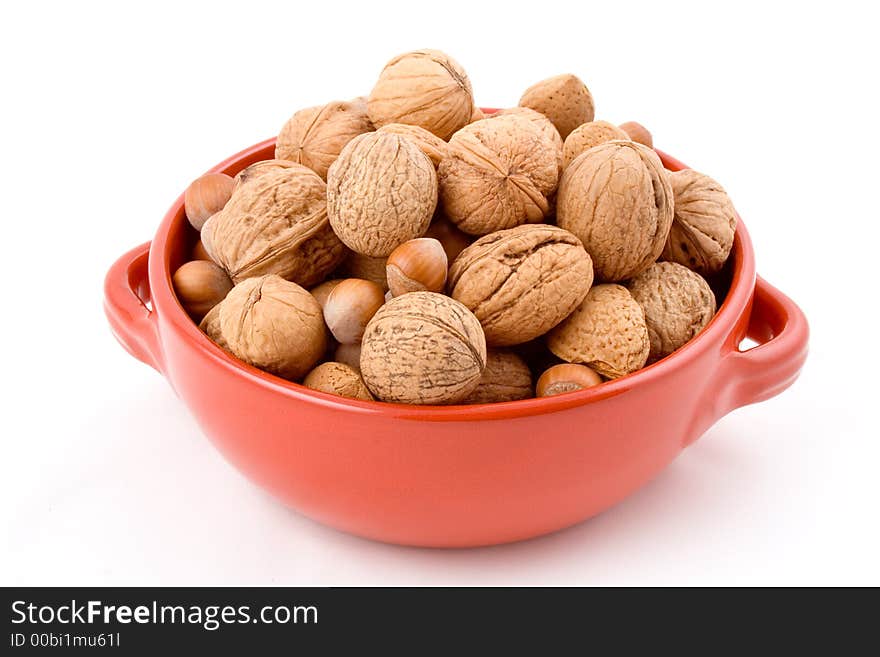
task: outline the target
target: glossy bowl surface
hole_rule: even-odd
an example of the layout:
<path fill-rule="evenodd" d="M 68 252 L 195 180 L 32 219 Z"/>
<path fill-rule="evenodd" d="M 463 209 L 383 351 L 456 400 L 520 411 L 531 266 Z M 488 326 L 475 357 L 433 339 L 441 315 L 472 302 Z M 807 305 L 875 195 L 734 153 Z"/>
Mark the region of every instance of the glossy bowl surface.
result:
<path fill-rule="evenodd" d="M 186 260 L 195 236 L 184 215 L 182 194 L 163 220 L 153 240 L 126 253 L 110 268 L 105 283 L 105 310 L 114 334 L 127 351 L 164 375 L 213 443 L 243 474 L 289 506 L 318 521 L 358 535 L 392 543 L 440 547 L 478 546 L 521 540 L 570 526 L 605 510 L 645 484 L 718 419 L 735 408 L 775 396 L 794 382 L 807 356 L 808 329 L 805 318 L 793 301 L 756 276 L 753 251 L 746 228 L 740 220 L 728 269 L 716 284 L 724 300 L 710 324 L 694 339 L 672 355 L 636 373 L 587 390 L 560 396 L 488 405 L 444 407 L 416 407 L 345 399 L 314 391 L 257 370 L 228 355 L 202 334 L 180 306 L 172 290 L 171 273 Z M 274 140 L 268 140 L 240 152 L 211 170 L 234 174 L 253 162 L 274 157 Z M 674 171 L 685 165 L 660 152 L 664 165 Z M 750 350 L 738 350 L 746 336 L 758 344 Z"/>

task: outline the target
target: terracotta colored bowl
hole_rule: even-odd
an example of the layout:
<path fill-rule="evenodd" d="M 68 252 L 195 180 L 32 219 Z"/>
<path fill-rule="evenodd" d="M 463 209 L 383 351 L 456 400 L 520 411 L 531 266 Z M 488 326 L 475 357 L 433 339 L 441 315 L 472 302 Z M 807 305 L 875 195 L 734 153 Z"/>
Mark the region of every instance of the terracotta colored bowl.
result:
<path fill-rule="evenodd" d="M 182 195 L 166 215 L 153 240 L 126 253 L 109 270 L 105 285 L 105 310 L 116 338 L 133 355 L 164 375 L 222 454 L 248 477 L 286 504 L 316 520 L 364 537 L 400 544 L 455 547 L 488 545 L 530 538 L 569 526 L 602 512 L 645 484 L 718 419 L 735 408 L 775 396 L 794 382 L 807 356 L 808 327 L 804 316 L 792 301 L 756 276 L 752 246 L 743 223 L 739 224 L 729 268 L 729 290 L 715 318 L 695 339 L 669 357 L 638 372 L 589 390 L 555 397 L 487 405 L 444 407 L 417 407 L 350 400 L 313 391 L 247 366 L 215 346 L 186 315 L 173 293 L 170 273 L 186 259 L 194 238 L 184 214 Z M 253 162 L 274 157 L 273 139 L 239 153 L 211 170 L 234 174 Z M 746 352 L 737 349 L 746 336 L 759 344 Z M 674 171 L 685 166 L 660 153 L 665 165 Z"/>

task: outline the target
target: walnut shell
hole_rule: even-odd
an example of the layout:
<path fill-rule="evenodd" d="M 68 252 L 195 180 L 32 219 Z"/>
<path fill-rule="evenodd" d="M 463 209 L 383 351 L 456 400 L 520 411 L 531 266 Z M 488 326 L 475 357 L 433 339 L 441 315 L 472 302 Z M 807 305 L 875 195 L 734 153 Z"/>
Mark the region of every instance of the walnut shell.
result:
<path fill-rule="evenodd" d="M 709 285 L 700 275 L 677 263 L 659 261 L 631 280 L 627 286 L 633 297 L 643 309 L 650 341 L 650 351 L 648 362 L 653 362 L 670 354 L 682 346 L 700 332 L 714 316 L 717 302 Z"/>
<path fill-rule="evenodd" d="M 395 134 L 409 139 L 414 143 L 429 157 L 436 168 L 445 155 L 447 148 L 447 143 L 432 133 L 418 126 L 398 123 L 391 123 L 378 128 L 378 132 L 385 132 Z"/>
<path fill-rule="evenodd" d="M 363 400 L 373 400 L 374 398 L 367 388 L 358 372 L 348 365 L 337 362 L 326 362 L 319 365 L 308 374 L 303 381 L 303 385 L 309 388 L 344 397 Z"/>
<path fill-rule="evenodd" d="M 451 298 L 432 292 L 413 292 L 392 299 L 379 309 L 367 326 L 362 342 L 361 369 L 363 379 L 374 396 L 384 401 L 414 404 L 447 404 L 459 402 L 470 394 L 479 383 L 487 358 L 485 337 L 478 321 L 466 307 Z"/>
<path fill-rule="evenodd" d="M 448 140 L 456 131 L 470 122 L 474 108 L 472 88 L 466 73 L 456 61 L 444 53 L 437 50 L 426 49 L 414 51 L 397 56 L 386 65 L 369 97 L 367 105 L 370 119 L 377 128 L 394 122 L 420 126 L 444 140 Z"/>
<path fill-rule="evenodd" d="M 332 228 L 345 245 L 361 254 L 374 257 L 387 257 L 399 244 L 423 235 L 430 224 L 437 202 L 437 175 L 430 159 L 410 140 L 395 134 L 376 132 L 358 136 L 347 145 L 328 172 L 327 209 Z"/>
<path fill-rule="evenodd" d="M 268 274 L 275 274 L 307 287 L 322 281 L 344 258 L 346 250 L 331 228 L 327 217 L 325 184 L 317 174 L 300 164 L 265 172 L 237 187 L 224 209 L 211 217 L 203 227 L 201 238 L 205 248 L 213 260 L 226 270 L 232 280 L 237 283 L 247 278 Z"/>
<path fill-rule="evenodd" d="M 288 160 L 305 165 L 324 179 L 331 164 L 338 157 L 344 146 L 356 136 L 374 130 L 373 126 L 369 119 L 365 102 L 354 102 L 334 101 L 324 105 L 303 109 L 295 113 L 286 123 L 278 135 L 276 142 L 275 155 L 276 159 Z"/>
<path fill-rule="evenodd" d="M 688 169 L 670 174 L 674 200 L 674 220 L 661 258 L 680 263 L 704 275 L 715 273 L 721 269 L 729 256 L 734 240 L 737 217 L 733 204 L 724 189 L 710 177 L 692 170 Z"/>
<path fill-rule="evenodd" d="M 597 279 L 604 282 L 628 279 L 644 270 L 658 258 L 667 239 L 673 216 L 673 196 L 668 174 L 654 151 L 632 141 L 611 141 L 593 148 L 576 157 L 563 173 L 557 197 L 557 223 L 580 238 L 593 260 Z"/>
<path fill-rule="evenodd" d="M 583 300 L 592 283 L 593 275 L 591 259 L 579 240 L 569 232 L 554 226 L 542 224 L 523 226 L 496 232 L 479 239 L 461 253 L 450 268 L 448 286 L 451 296 L 473 311 L 483 327 L 488 345 L 505 346 L 523 343 L 545 333 L 571 313 Z"/>
<path fill-rule="evenodd" d="M 221 333 L 231 352 L 240 359 L 254 366 L 287 379 L 296 380 L 308 373 L 326 351 L 327 338 L 320 304 L 310 293 L 298 285 L 273 274 L 248 279 L 236 285 L 219 306 L 219 324 Z"/>
<path fill-rule="evenodd" d="M 303 165 L 288 160 L 278 159 L 272 159 L 268 160 L 262 160 L 250 165 L 238 173 L 234 178 L 234 184 L 235 188 L 252 181 L 265 174 L 285 169 L 294 169 Z"/>
<path fill-rule="evenodd" d="M 600 144 L 615 140 L 629 140 L 630 138 L 627 133 L 618 127 L 606 121 L 597 120 L 583 124 L 570 133 L 565 140 L 563 147 L 563 167 L 567 167 L 578 155 Z"/>
<path fill-rule="evenodd" d="M 527 89 L 520 100 L 519 105 L 530 108 L 544 115 L 552 121 L 563 140 L 578 126 L 593 120 L 594 116 L 594 104 L 592 96 L 585 84 L 573 74 L 562 74 L 539 82 Z"/>
<path fill-rule="evenodd" d="M 513 401 L 533 397 L 533 386 L 531 370 L 522 358 L 511 351 L 490 349 L 487 354 L 487 361 L 485 370 L 476 389 L 461 402 L 465 404 L 475 404 Z"/>
<path fill-rule="evenodd" d="M 532 122 L 546 139 L 556 153 L 559 166 L 562 168 L 563 160 L 563 140 L 558 131 L 551 121 L 544 115 L 532 109 L 525 107 L 514 107 L 512 108 L 502 109 L 489 117 L 493 119 L 505 116 L 514 116 L 526 119 Z"/>
<path fill-rule="evenodd" d="M 223 301 L 211 308 L 201 321 L 199 327 L 211 340 L 224 350 L 229 351 L 229 347 L 226 341 L 223 337 L 220 322 L 220 309 Z"/>
<path fill-rule="evenodd" d="M 487 119 L 470 124 L 456 133 L 449 142 L 448 154 L 439 166 L 440 195 L 446 216 L 464 232 L 475 235 L 482 235 L 523 224 L 542 222 L 549 211 L 548 197 L 555 191 L 558 180 L 557 154 L 537 127 L 531 121 L 509 116 L 496 119 Z"/>
<path fill-rule="evenodd" d="M 608 378 L 616 378 L 640 369 L 646 362 L 651 347 L 643 310 L 625 287 L 615 284 L 603 284 L 592 287 L 582 304 L 564 321 L 547 335 L 548 349 L 565 361 L 587 365 L 600 374 Z"/>

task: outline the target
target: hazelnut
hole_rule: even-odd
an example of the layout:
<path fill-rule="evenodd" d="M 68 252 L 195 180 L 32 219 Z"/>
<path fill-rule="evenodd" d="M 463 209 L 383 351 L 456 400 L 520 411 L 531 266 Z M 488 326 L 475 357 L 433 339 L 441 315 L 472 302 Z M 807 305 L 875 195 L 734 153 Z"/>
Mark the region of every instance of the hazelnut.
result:
<path fill-rule="evenodd" d="M 304 286 L 311 286 L 323 280 L 344 258 L 346 251 L 330 226 L 327 216 L 326 185 L 316 173 L 301 165 L 294 165 L 264 172 L 237 187 L 223 210 L 212 216 L 202 229 L 202 240 L 206 250 L 215 262 L 224 268 L 235 283 L 251 277 L 267 274 L 275 274 Z"/>
<path fill-rule="evenodd" d="M 670 174 L 674 200 L 674 217 L 671 230 L 661 257 L 665 260 L 677 262 L 705 276 L 720 271 L 727 259 L 733 246 L 737 217 L 733 204 L 724 189 L 713 178 L 689 169 Z"/>
<path fill-rule="evenodd" d="M 468 235 L 461 231 L 450 221 L 443 214 L 437 213 L 434 217 L 425 235 L 426 238 L 432 238 L 438 240 L 442 245 L 446 253 L 448 262 L 453 262 L 463 249 L 470 245 L 474 241 L 473 237 Z"/>
<path fill-rule="evenodd" d="M 336 362 L 326 362 L 319 365 L 308 374 L 303 381 L 303 385 L 309 388 L 328 393 L 350 398 L 370 401 L 374 399 L 372 395 L 364 384 L 359 372 L 345 364 Z"/>
<path fill-rule="evenodd" d="M 554 124 L 563 140 L 578 126 L 593 120 L 594 116 L 594 104 L 592 96 L 584 83 L 574 75 L 562 74 L 539 82 L 527 89 L 520 100 L 519 105 L 530 108 L 546 116 Z"/>
<path fill-rule="evenodd" d="M 539 377 L 536 388 L 536 396 L 544 397 L 576 391 L 591 387 L 602 383 L 602 379 L 595 371 L 584 365 L 565 363 L 552 366 Z"/>
<path fill-rule="evenodd" d="M 597 280 L 603 281 L 621 281 L 632 277 L 645 269 L 658 258 L 666 242 L 673 216 L 673 197 L 668 173 L 653 150 L 631 141 L 613 141 L 598 145 L 576 157 L 563 173 L 557 198 L 557 224 L 580 238 L 593 260 Z"/>
<path fill-rule="evenodd" d="M 359 278 L 369 280 L 376 283 L 386 291 L 388 288 L 386 273 L 387 257 L 374 257 L 366 256 L 351 250 L 336 273 L 346 278 Z"/>
<path fill-rule="evenodd" d="M 470 122 L 474 107 L 473 95 L 470 82 L 464 70 L 455 60 L 440 51 L 427 49 L 410 52 L 395 57 L 384 68 L 368 99 L 367 106 L 370 119 L 377 128 L 392 123 L 401 123 L 420 126 L 444 140 L 448 140 L 456 131 Z"/>
<path fill-rule="evenodd" d="M 298 111 L 289 119 L 280 132 L 276 141 L 275 155 L 276 159 L 287 160 L 305 165 L 324 179 L 332 162 L 337 158 L 344 146 L 356 136 L 374 130 L 366 111 L 366 103 L 356 101 L 352 102 L 335 101 L 322 106 L 312 107 Z"/>
<path fill-rule="evenodd" d="M 464 232 L 475 235 L 483 235 L 522 224 L 542 222 L 550 209 L 547 197 L 555 191 L 558 179 L 557 154 L 534 123 L 520 117 L 509 116 L 496 119 L 488 119 L 470 124 L 457 132 L 449 142 L 447 157 L 442 160 L 439 168 L 440 194 L 445 215 Z"/>
<path fill-rule="evenodd" d="M 223 173 L 208 173 L 193 181 L 185 191 L 184 200 L 185 213 L 190 223 L 199 232 L 208 218 L 221 210 L 229 200 L 233 190 L 234 183 L 231 177 Z"/>
<path fill-rule="evenodd" d="M 445 155 L 447 147 L 447 143 L 432 133 L 418 126 L 398 123 L 392 123 L 381 127 L 377 132 L 396 134 L 402 137 L 409 139 L 425 153 L 430 159 L 436 168 Z"/>
<path fill-rule="evenodd" d="M 700 275 L 677 263 L 659 261 L 631 280 L 627 286 L 633 297 L 643 309 L 650 341 L 650 351 L 648 362 L 653 362 L 670 354 L 682 346 L 701 331 L 716 313 L 716 303 L 714 295 L 708 284 Z"/>
<path fill-rule="evenodd" d="M 563 144 L 563 167 L 567 167 L 578 155 L 598 145 L 609 141 L 630 139 L 626 132 L 614 125 L 605 121 L 598 120 L 583 124 L 570 133 Z"/>
<path fill-rule="evenodd" d="M 616 378 L 637 370 L 644 366 L 650 351 L 650 343 L 643 310 L 624 286 L 613 284 L 605 284 L 592 287 L 581 305 L 566 319 L 547 335 L 547 344 L 550 350 L 565 361 L 587 365 L 600 374 L 608 378 Z"/>
<path fill-rule="evenodd" d="M 339 344 L 334 351 L 333 360 L 337 362 L 345 364 L 359 372 L 360 371 L 361 343 L 355 343 L 353 344 Z"/>
<path fill-rule="evenodd" d="M 223 270 L 213 262 L 205 260 L 196 260 L 185 263 L 176 270 L 173 276 L 174 289 L 181 304 L 188 313 L 199 320 L 226 297 L 227 293 L 233 288 L 232 282 Z"/>
<path fill-rule="evenodd" d="M 496 232 L 479 239 L 461 253 L 450 268 L 448 287 L 451 296 L 473 311 L 483 327 L 488 345 L 499 346 L 520 344 L 543 334 L 564 319 L 580 304 L 590 287 L 593 277 L 591 259 L 578 239 L 569 232 L 554 226 L 539 224 L 523 226 Z"/>
<path fill-rule="evenodd" d="M 633 121 L 622 123 L 619 127 L 628 135 L 630 139 L 647 147 L 653 149 L 653 141 L 651 133 L 642 125 Z"/>
<path fill-rule="evenodd" d="M 515 107 L 500 110 L 488 118 L 494 119 L 505 116 L 509 117 L 513 116 L 525 119 L 531 122 L 545 138 L 550 146 L 557 155 L 557 158 L 560 169 L 562 168 L 562 159 L 563 141 L 558 131 L 551 121 L 544 115 L 532 109 L 525 107 Z"/>
<path fill-rule="evenodd" d="M 335 287 L 341 283 L 344 279 L 339 278 L 335 279 L 331 279 L 324 282 L 309 290 L 321 306 L 323 309 L 330 294 Z"/>
<path fill-rule="evenodd" d="M 374 257 L 387 256 L 401 243 L 424 234 L 429 225 L 437 203 L 437 175 L 431 161 L 412 141 L 395 134 L 376 132 L 358 136 L 347 145 L 328 171 L 327 209 L 333 230 L 348 247 L 361 254 Z"/>
<path fill-rule="evenodd" d="M 477 387 L 486 364 L 486 350 L 485 337 L 478 321 L 466 307 L 451 298 L 432 292 L 414 292 L 394 298 L 382 307 L 368 324 L 363 338 L 361 358 L 361 370 L 364 381 L 374 396 L 383 401 L 414 404 L 449 404 L 461 401 Z"/>
<path fill-rule="evenodd" d="M 324 319 L 334 338 L 340 343 L 347 344 L 360 342 L 367 324 L 376 312 L 385 302 L 384 291 L 374 282 L 362 279 L 349 278 L 336 285 L 330 293 L 323 307 Z"/>
<path fill-rule="evenodd" d="M 465 404 L 475 404 L 501 402 L 525 399 L 533 396 L 532 374 L 528 366 L 522 358 L 511 351 L 490 349 L 487 353 L 486 367 L 475 390 L 461 402 Z"/>
<path fill-rule="evenodd" d="M 210 257 L 205 249 L 201 239 L 196 241 L 196 242 L 191 251 L 190 256 L 190 260 L 200 260 L 211 261 Z"/>
<path fill-rule="evenodd" d="M 401 244 L 389 255 L 386 268 L 388 285 L 393 297 L 410 292 L 425 290 L 435 292 L 442 292 L 445 286 L 448 266 L 446 253 L 440 241 L 430 238 L 418 238 Z"/>
<path fill-rule="evenodd" d="M 219 307 L 219 328 L 228 349 L 238 358 L 256 367 L 287 379 L 298 380 L 311 370 L 325 352 L 327 340 L 320 306 L 315 298 L 299 285 L 274 275 L 247 278 L 233 288 Z"/>

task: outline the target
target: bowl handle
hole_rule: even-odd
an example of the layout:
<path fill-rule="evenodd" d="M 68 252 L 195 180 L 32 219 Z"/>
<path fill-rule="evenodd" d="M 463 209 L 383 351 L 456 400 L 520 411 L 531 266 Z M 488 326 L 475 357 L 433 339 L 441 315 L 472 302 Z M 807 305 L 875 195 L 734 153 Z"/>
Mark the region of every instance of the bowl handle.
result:
<path fill-rule="evenodd" d="M 688 444 L 696 439 L 718 419 L 737 408 L 768 399 L 782 392 L 795 381 L 807 357 L 809 332 L 807 321 L 802 311 L 792 300 L 758 276 L 745 335 L 732 334 L 724 344 L 722 360 L 714 375 L 715 383 L 708 388 L 709 394 L 702 402 L 695 425 L 688 435 Z M 742 352 L 739 347 L 743 338 L 749 338 L 758 344 Z"/>
<path fill-rule="evenodd" d="M 104 289 L 104 309 L 114 335 L 120 343 L 131 355 L 160 372 L 164 371 L 156 320 L 156 313 L 146 305 L 150 300 L 150 291 L 148 275 L 148 264 L 150 248 L 150 241 L 127 252 L 114 263 L 106 275 Z"/>

